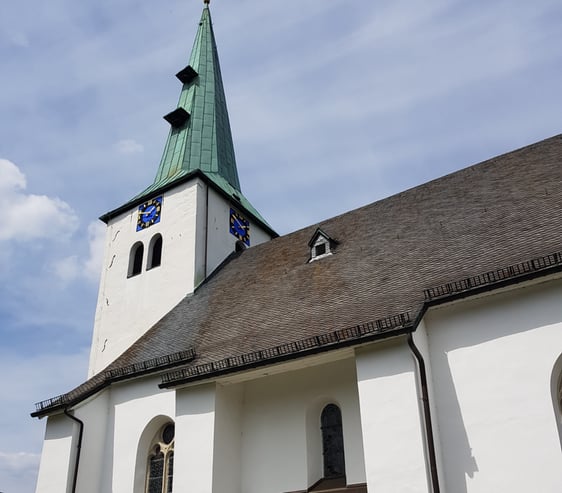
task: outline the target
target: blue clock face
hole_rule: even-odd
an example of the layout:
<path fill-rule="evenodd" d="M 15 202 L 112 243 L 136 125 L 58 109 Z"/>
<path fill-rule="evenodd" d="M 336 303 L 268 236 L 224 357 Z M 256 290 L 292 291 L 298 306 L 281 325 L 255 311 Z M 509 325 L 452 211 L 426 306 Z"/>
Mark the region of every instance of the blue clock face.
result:
<path fill-rule="evenodd" d="M 140 231 L 149 227 L 156 223 L 160 222 L 162 205 L 162 197 L 160 196 L 140 205 L 138 209 L 138 215 L 136 231 Z"/>
<path fill-rule="evenodd" d="M 248 246 L 250 246 L 250 238 L 249 221 L 243 217 L 240 213 L 231 208 L 230 211 L 230 233 L 242 241 Z"/>

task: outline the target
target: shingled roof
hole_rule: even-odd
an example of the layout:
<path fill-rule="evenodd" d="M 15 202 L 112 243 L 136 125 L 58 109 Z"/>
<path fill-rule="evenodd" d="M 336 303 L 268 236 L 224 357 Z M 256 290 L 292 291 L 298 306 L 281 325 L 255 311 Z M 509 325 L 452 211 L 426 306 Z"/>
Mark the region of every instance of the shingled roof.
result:
<path fill-rule="evenodd" d="M 433 297 L 448 296 L 518 280 L 523 276 L 540 275 L 562 268 L 562 168 L 562 134 L 546 140 L 467 168 L 382 200 L 233 255 L 194 293 L 183 300 L 103 372 L 57 401 L 41 402 L 35 415 L 46 414 L 62 406 L 74 403 L 112 380 L 109 372 L 129 367 L 128 375 L 137 375 L 143 362 L 163 357 L 160 369 L 181 364 L 178 370 L 164 376 L 163 386 L 171 386 L 196 378 L 208 377 L 279 358 L 298 357 L 311 351 L 334 348 L 376 337 L 414 330 L 420 315 Z M 339 243 L 333 254 L 311 263 L 309 241 L 319 228 Z M 179 351 L 195 351 L 185 358 L 169 358 Z"/>

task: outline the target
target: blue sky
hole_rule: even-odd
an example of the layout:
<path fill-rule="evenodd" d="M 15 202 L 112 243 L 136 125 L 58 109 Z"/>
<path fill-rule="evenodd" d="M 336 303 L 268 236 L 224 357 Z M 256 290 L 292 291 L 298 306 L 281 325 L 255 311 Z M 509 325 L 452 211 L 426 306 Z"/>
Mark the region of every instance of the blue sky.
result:
<path fill-rule="evenodd" d="M 285 1 L 213 0 L 211 5 L 243 192 L 280 234 L 309 225 L 475 163 L 562 132 L 562 48 L 562 4 L 557 0 L 473 2 L 452 0 L 352 2 L 340 0 Z M 29 418 L 34 402 L 65 392 L 85 379 L 99 275 L 103 226 L 96 218 L 127 201 L 153 181 L 169 127 L 161 117 L 175 107 L 181 86 L 173 75 L 187 63 L 202 7 L 198 0 L 76 2 L 69 0 L 30 0 L 0 4 L 0 206 L 3 214 L 0 232 L 0 376 L 2 387 L 0 426 L 0 492 L 31 493 L 34 489 L 45 422 Z"/>

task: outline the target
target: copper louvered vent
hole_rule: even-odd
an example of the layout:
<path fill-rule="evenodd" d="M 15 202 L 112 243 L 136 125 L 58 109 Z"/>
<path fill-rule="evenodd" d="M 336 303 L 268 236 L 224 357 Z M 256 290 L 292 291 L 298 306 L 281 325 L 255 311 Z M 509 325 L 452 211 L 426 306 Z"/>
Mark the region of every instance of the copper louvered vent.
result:
<path fill-rule="evenodd" d="M 175 128 L 182 127 L 186 123 L 190 116 L 190 115 L 183 107 L 178 107 L 173 111 L 162 117 Z"/>
<path fill-rule="evenodd" d="M 176 74 L 176 76 L 183 84 L 187 84 L 194 80 L 198 75 L 198 73 L 189 65 Z"/>

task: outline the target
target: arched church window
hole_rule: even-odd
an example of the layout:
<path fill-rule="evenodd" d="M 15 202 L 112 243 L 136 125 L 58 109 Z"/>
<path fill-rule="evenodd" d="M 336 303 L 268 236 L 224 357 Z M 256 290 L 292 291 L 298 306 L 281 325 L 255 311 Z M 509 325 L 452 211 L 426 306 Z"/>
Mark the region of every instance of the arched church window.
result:
<path fill-rule="evenodd" d="M 130 253 L 129 262 L 128 277 L 132 277 L 140 274 L 142 270 L 142 266 L 144 253 L 144 246 L 142 242 L 137 242 L 132 246 Z"/>
<path fill-rule="evenodd" d="M 174 441 L 175 428 L 173 423 L 169 423 L 160 430 L 154 438 L 150 448 L 150 453 L 148 458 L 146 486 L 146 493 L 172 493 L 173 473 Z"/>
<path fill-rule="evenodd" d="M 163 240 L 161 234 L 156 234 L 151 240 L 149 245 L 147 270 L 161 265 L 162 247 Z"/>
<path fill-rule="evenodd" d="M 323 452 L 324 478 L 337 478 L 345 476 L 345 467 L 344 448 L 342 418 L 340 408 L 334 404 L 328 404 L 323 410 L 321 414 L 322 454 Z"/>

